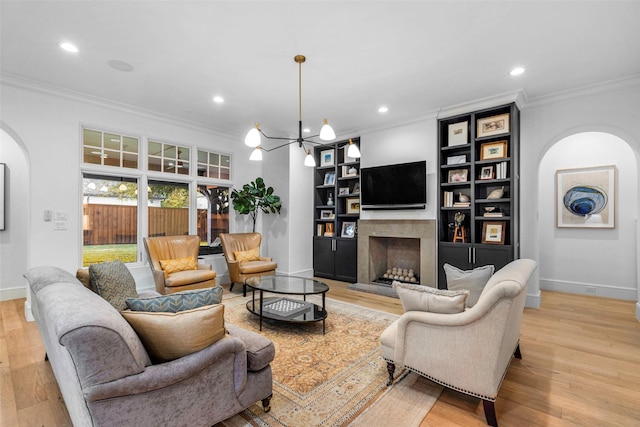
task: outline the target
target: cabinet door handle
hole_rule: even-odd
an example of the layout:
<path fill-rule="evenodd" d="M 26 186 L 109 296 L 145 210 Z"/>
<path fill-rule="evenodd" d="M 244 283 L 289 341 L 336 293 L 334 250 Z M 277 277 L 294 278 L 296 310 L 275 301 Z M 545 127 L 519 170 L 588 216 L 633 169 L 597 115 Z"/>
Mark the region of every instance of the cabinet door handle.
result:
<path fill-rule="evenodd" d="M 469 264 L 470 264 L 474 263 L 472 261 L 472 249 L 470 246 L 468 249 L 468 260 Z"/>
<path fill-rule="evenodd" d="M 476 260 L 476 248 L 473 248 L 473 262 L 472 262 L 475 266 Z"/>
<path fill-rule="evenodd" d="M 336 246 L 337 246 L 336 244 L 336 240 L 334 239 L 332 239 L 332 250 L 334 253 L 337 249 Z"/>

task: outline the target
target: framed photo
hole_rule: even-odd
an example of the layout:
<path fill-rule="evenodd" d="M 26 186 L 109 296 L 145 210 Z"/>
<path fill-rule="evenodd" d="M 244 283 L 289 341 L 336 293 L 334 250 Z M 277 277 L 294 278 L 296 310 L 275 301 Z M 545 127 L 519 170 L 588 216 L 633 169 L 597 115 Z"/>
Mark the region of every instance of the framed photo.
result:
<path fill-rule="evenodd" d="M 494 167 L 492 166 L 485 166 L 481 168 L 481 170 L 479 178 L 481 180 L 486 180 L 493 179 L 494 177 Z"/>
<path fill-rule="evenodd" d="M 503 245 L 505 241 L 505 232 L 506 222 L 502 221 L 497 222 L 485 221 L 483 224 L 482 239 L 482 243 L 487 244 L 498 244 Z"/>
<path fill-rule="evenodd" d="M 499 115 L 481 119 L 477 120 L 477 136 L 478 138 L 498 135 L 505 134 L 510 132 L 510 113 Z"/>
<path fill-rule="evenodd" d="M 334 224 L 332 223 L 327 223 L 325 227 L 325 229 L 324 236 L 329 237 L 335 236 L 334 235 Z"/>
<path fill-rule="evenodd" d="M 343 222 L 342 226 L 341 237 L 353 238 L 355 235 L 356 223 L 354 222 Z"/>
<path fill-rule="evenodd" d="M 450 183 L 463 182 L 467 182 L 468 180 L 468 169 L 453 169 L 448 171 L 448 182 Z"/>
<path fill-rule="evenodd" d="M 320 219 L 329 220 L 331 220 L 335 218 L 335 214 L 333 210 L 321 210 L 320 213 Z"/>
<path fill-rule="evenodd" d="M 342 177 L 354 177 L 358 175 L 358 171 L 356 167 L 354 166 L 348 166 L 344 165 L 343 167 L 342 165 Z"/>
<path fill-rule="evenodd" d="M 335 183 L 335 172 L 326 172 L 324 178 L 324 185 L 334 185 Z"/>
<path fill-rule="evenodd" d="M 341 187 L 343 188 L 339 188 L 339 195 L 348 195 L 349 193 L 349 188 L 347 187 Z"/>
<path fill-rule="evenodd" d="M 349 214 L 359 213 L 360 211 L 360 199 L 358 198 L 346 198 L 346 213 Z"/>
<path fill-rule="evenodd" d="M 556 171 L 556 227 L 571 228 L 615 228 L 616 169 L 614 165 L 560 170 Z"/>
<path fill-rule="evenodd" d="M 334 164 L 334 150 L 323 150 L 322 152 L 321 150 L 320 166 L 333 166 Z"/>
<path fill-rule="evenodd" d="M 481 144 L 481 149 L 480 156 L 481 160 L 498 159 L 507 157 L 508 144 L 506 140 L 502 140 L 504 141 L 500 141 L 485 143 Z"/>
<path fill-rule="evenodd" d="M 447 165 L 451 165 L 460 164 L 466 163 L 466 155 L 462 154 L 464 155 L 460 155 L 452 156 L 447 157 Z"/>
<path fill-rule="evenodd" d="M 468 143 L 468 121 L 456 123 L 448 125 L 448 146 L 454 146 L 463 145 Z"/>

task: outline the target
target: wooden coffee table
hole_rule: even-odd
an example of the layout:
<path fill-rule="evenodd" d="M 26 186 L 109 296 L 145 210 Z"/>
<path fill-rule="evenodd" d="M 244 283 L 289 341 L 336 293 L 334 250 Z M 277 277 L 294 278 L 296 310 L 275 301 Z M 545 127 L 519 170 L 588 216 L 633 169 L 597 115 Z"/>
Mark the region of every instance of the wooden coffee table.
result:
<path fill-rule="evenodd" d="M 247 310 L 259 316 L 260 329 L 261 331 L 263 318 L 287 322 L 315 322 L 322 321 L 324 335 L 325 331 L 325 321 L 327 314 L 325 307 L 325 294 L 329 290 L 329 286 L 317 280 L 302 277 L 281 275 L 274 275 L 270 276 L 258 276 L 247 279 L 246 284 L 252 292 L 252 299 L 246 303 Z M 321 294 L 322 300 L 322 306 L 306 301 L 306 295 Z M 281 295 L 277 297 L 264 298 L 265 292 Z M 288 297 L 293 295 L 302 296 L 302 299 Z M 259 299 L 256 301 L 256 291 L 259 291 Z"/>

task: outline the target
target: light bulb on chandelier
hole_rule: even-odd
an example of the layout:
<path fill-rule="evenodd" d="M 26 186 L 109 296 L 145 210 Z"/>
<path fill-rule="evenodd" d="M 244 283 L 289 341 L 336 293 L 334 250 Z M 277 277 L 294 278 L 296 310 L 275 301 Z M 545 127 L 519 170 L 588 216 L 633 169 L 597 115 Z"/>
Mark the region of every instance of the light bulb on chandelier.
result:
<path fill-rule="evenodd" d="M 271 137 L 266 135 L 260 128 L 259 123 L 255 123 L 255 127 L 248 132 L 245 138 L 245 144 L 250 147 L 255 148 L 250 157 L 250 160 L 258 161 L 262 160 L 262 151 L 268 152 L 297 142 L 299 146 L 308 154 L 305 156 L 304 165 L 312 167 L 316 166 L 315 160 L 310 149 L 305 148 L 304 143 L 313 144 L 320 144 L 320 143 L 309 139 L 318 137 L 322 140 L 327 141 L 335 140 L 336 136 L 334 131 L 328 123 L 326 117 L 323 121 L 323 125 L 319 134 L 303 138 L 302 133 L 302 125 L 301 66 L 306 60 L 305 56 L 301 55 L 296 55 L 293 60 L 298 64 L 299 72 L 299 110 L 298 133 L 297 139 L 293 140 L 287 137 Z M 288 142 L 269 149 L 265 149 L 261 147 L 261 136 L 268 139 L 285 140 Z M 360 157 L 357 146 L 353 145 L 359 155 L 351 157 Z"/>

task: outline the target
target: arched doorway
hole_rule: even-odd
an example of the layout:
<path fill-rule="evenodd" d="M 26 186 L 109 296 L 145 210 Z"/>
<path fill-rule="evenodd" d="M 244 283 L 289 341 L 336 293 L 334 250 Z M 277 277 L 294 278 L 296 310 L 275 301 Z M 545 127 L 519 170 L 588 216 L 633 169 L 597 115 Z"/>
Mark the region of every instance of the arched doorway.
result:
<path fill-rule="evenodd" d="M 551 146 L 540 161 L 538 173 L 538 234 L 540 289 L 545 289 L 631 300 L 638 300 L 638 163 L 636 154 L 628 143 L 616 135 L 602 132 L 582 132 L 565 137 Z M 615 228 L 557 228 L 556 223 L 556 170 L 575 169 L 615 164 Z"/>

